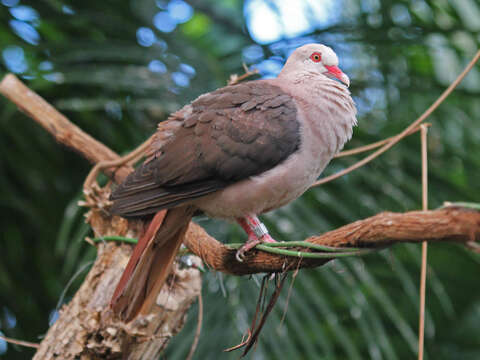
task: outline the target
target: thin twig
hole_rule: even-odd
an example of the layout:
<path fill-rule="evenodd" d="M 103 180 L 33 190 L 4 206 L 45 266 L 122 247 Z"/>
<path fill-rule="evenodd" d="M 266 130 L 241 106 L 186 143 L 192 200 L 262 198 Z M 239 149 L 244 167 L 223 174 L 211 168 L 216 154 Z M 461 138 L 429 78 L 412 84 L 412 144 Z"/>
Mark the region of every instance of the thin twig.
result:
<path fill-rule="evenodd" d="M 418 356 L 418 360 L 423 360 L 424 348 L 424 338 L 425 316 L 425 307 L 426 285 L 427 254 L 428 244 L 425 240 L 422 244 L 422 259 L 421 266 L 420 287 L 419 332 L 418 338 L 419 342 Z M 422 169 L 422 209 L 427 212 L 428 209 L 428 164 L 427 139 L 428 127 L 421 125 L 421 147 Z"/>
<path fill-rule="evenodd" d="M 238 344 L 232 347 L 225 349 L 224 352 L 230 352 L 236 350 L 245 346 L 249 344 L 254 332 L 256 327 L 256 323 L 258 316 L 262 310 L 262 304 L 264 303 L 267 290 L 268 280 L 269 274 L 263 276 L 259 294 L 257 300 L 256 308 L 250 327 L 247 331 L 247 337 L 245 340 L 245 335 L 242 336 L 242 341 Z"/>
<path fill-rule="evenodd" d="M 29 342 L 21 340 L 10 338 L 0 335 L 0 339 L 13 344 L 26 347 L 35 348 L 37 349 L 41 346 L 37 343 Z"/>
<path fill-rule="evenodd" d="M 192 359 L 198 345 L 199 340 L 201 332 L 203 320 L 203 301 L 202 297 L 201 290 L 198 296 L 198 312 L 197 327 L 195 333 L 194 340 L 192 344 L 189 352 L 186 358 L 186 360 L 190 360 Z"/>
<path fill-rule="evenodd" d="M 347 174 L 363 166 L 388 150 L 409 134 L 411 130 L 417 126 L 430 116 L 439 106 L 452 92 L 460 83 L 480 58 L 480 49 L 462 72 L 441 95 L 424 113 L 401 132 L 395 136 L 387 143 L 375 152 L 345 169 L 336 173 L 321 179 L 314 183 L 312 187 L 320 185 L 331 181 Z"/>
<path fill-rule="evenodd" d="M 242 75 L 232 74 L 229 79 L 227 83 L 227 85 L 235 85 L 248 78 L 254 75 L 259 73 L 258 69 L 256 69 L 250 70 L 245 63 L 242 63 L 245 73 Z"/>
<path fill-rule="evenodd" d="M 373 143 L 358 147 L 348 150 L 343 151 L 335 155 L 334 158 L 338 158 L 355 155 L 361 153 L 368 151 L 373 150 L 382 146 L 393 140 L 396 137 L 394 136 L 381 140 Z M 416 126 L 416 127 L 411 129 L 407 135 L 408 136 L 420 131 L 420 126 Z M 431 126 L 431 124 L 427 123 L 424 125 Z"/>
<path fill-rule="evenodd" d="M 88 262 L 82 265 L 69 280 L 64 288 L 61 293 L 58 301 L 56 306 L 56 310 L 59 311 L 62 304 L 65 298 L 65 296 L 68 290 L 74 281 L 88 268 L 95 262 L 93 261 L 88 261 Z"/>
<path fill-rule="evenodd" d="M 131 166 L 141 158 L 153 139 L 154 138 L 150 137 L 134 150 L 125 156 L 113 160 L 97 162 L 95 166 L 91 170 L 83 184 L 84 193 L 88 193 L 88 192 L 97 176 L 100 171 L 110 168 L 117 168 L 120 166 L 126 165 Z"/>
<path fill-rule="evenodd" d="M 242 357 L 246 356 L 246 355 L 252 347 L 257 341 L 263 327 L 269 315 L 277 301 L 283 287 L 285 280 L 287 277 L 288 273 L 285 273 L 281 275 L 280 281 L 276 284 L 275 289 L 265 310 L 263 313 L 259 323 L 256 329 L 246 344 Z"/>
<path fill-rule="evenodd" d="M 277 328 L 280 329 L 280 328 L 284 322 L 288 309 L 291 296 L 293 288 L 294 283 L 299 273 L 299 267 L 300 263 L 299 263 L 292 276 L 292 278 L 287 295 L 286 301 L 283 313 L 279 324 Z"/>

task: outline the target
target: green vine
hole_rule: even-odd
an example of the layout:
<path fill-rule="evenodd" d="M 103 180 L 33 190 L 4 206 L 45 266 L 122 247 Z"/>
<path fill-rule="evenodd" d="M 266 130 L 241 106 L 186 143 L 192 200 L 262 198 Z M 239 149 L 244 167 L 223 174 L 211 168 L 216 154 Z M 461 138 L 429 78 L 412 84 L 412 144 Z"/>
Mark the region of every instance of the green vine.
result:
<path fill-rule="evenodd" d="M 255 249 L 266 252 L 279 255 L 296 257 L 300 258 L 321 259 L 328 259 L 364 255 L 372 253 L 379 249 L 366 249 L 351 247 L 335 247 L 320 245 L 305 241 L 290 241 L 288 242 L 282 242 L 258 244 Z M 130 238 L 119 236 L 105 236 L 92 239 L 93 242 L 112 241 L 135 244 L 139 241 L 134 238 Z M 288 250 L 283 248 L 291 248 L 293 247 L 306 248 L 316 250 L 316 252 L 308 252 L 296 250 Z M 233 243 L 225 245 L 230 249 L 239 249 L 244 243 Z M 182 252 L 182 256 L 189 253 L 188 250 Z"/>

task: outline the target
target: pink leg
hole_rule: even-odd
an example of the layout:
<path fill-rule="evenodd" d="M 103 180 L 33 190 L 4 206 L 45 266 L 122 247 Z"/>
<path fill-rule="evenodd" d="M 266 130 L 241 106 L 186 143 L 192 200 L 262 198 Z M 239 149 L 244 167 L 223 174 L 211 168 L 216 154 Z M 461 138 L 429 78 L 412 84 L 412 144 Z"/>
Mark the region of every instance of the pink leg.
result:
<path fill-rule="evenodd" d="M 257 244 L 265 242 L 276 242 L 268 233 L 268 231 L 265 226 L 260 221 L 256 215 L 250 216 L 248 215 L 243 218 L 237 218 L 237 221 L 247 234 L 248 238 L 246 242 L 237 252 L 236 256 L 237 260 L 241 262 L 245 253 L 256 246 Z"/>
<path fill-rule="evenodd" d="M 255 241 L 259 240 L 258 239 L 255 234 L 248 222 L 246 218 L 237 218 L 236 220 L 239 225 L 243 228 L 246 233 L 248 237 L 247 242 Z"/>
<path fill-rule="evenodd" d="M 261 222 L 256 215 L 250 216 L 247 215 L 245 218 L 247 221 L 247 225 L 251 223 L 251 230 L 254 234 L 254 228 L 259 228 L 263 226 L 266 232 L 261 236 L 259 240 L 262 242 L 270 242 L 268 243 L 276 242 L 268 233 L 268 231 L 263 223 L 261 223 Z"/>

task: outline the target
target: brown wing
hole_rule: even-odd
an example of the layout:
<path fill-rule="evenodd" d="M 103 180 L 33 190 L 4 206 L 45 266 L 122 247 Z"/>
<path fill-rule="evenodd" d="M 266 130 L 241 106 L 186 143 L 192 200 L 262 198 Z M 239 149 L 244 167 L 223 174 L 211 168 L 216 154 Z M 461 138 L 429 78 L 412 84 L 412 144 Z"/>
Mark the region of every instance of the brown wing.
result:
<path fill-rule="evenodd" d="M 112 212 L 126 217 L 147 215 L 166 208 L 172 208 L 191 199 L 199 197 L 224 188 L 232 183 L 266 171 L 282 162 L 300 146 L 300 127 L 297 119 L 296 106 L 292 98 L 277 87 L 265 81 L 254 81 L 223 88 L 201 96 L 192 103 L 173 115 L 169 120 L 160 124 L 154 141 L 147 155 L 147 160 L 122 183 L 116 188 L 111 197 L 113 201 Z"/>

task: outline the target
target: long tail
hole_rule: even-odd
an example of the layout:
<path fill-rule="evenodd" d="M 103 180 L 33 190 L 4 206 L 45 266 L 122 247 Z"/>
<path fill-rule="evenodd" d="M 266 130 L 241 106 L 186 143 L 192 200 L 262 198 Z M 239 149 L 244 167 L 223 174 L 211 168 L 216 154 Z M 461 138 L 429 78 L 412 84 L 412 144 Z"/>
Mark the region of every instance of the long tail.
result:
<path fill-rule="evenodd" d="M 183 206 L 173 209 L 160 211 L 154 217 L 136 246 L 132 255 L 112 297 L 110 304 L 113 310 L 122 320 L 127 322 L 131 320 L 139 313 L 148 313 L 154 303 L 159 292 L 166 280 L 191 219 L 194 211 L 191 207 Z"/>

